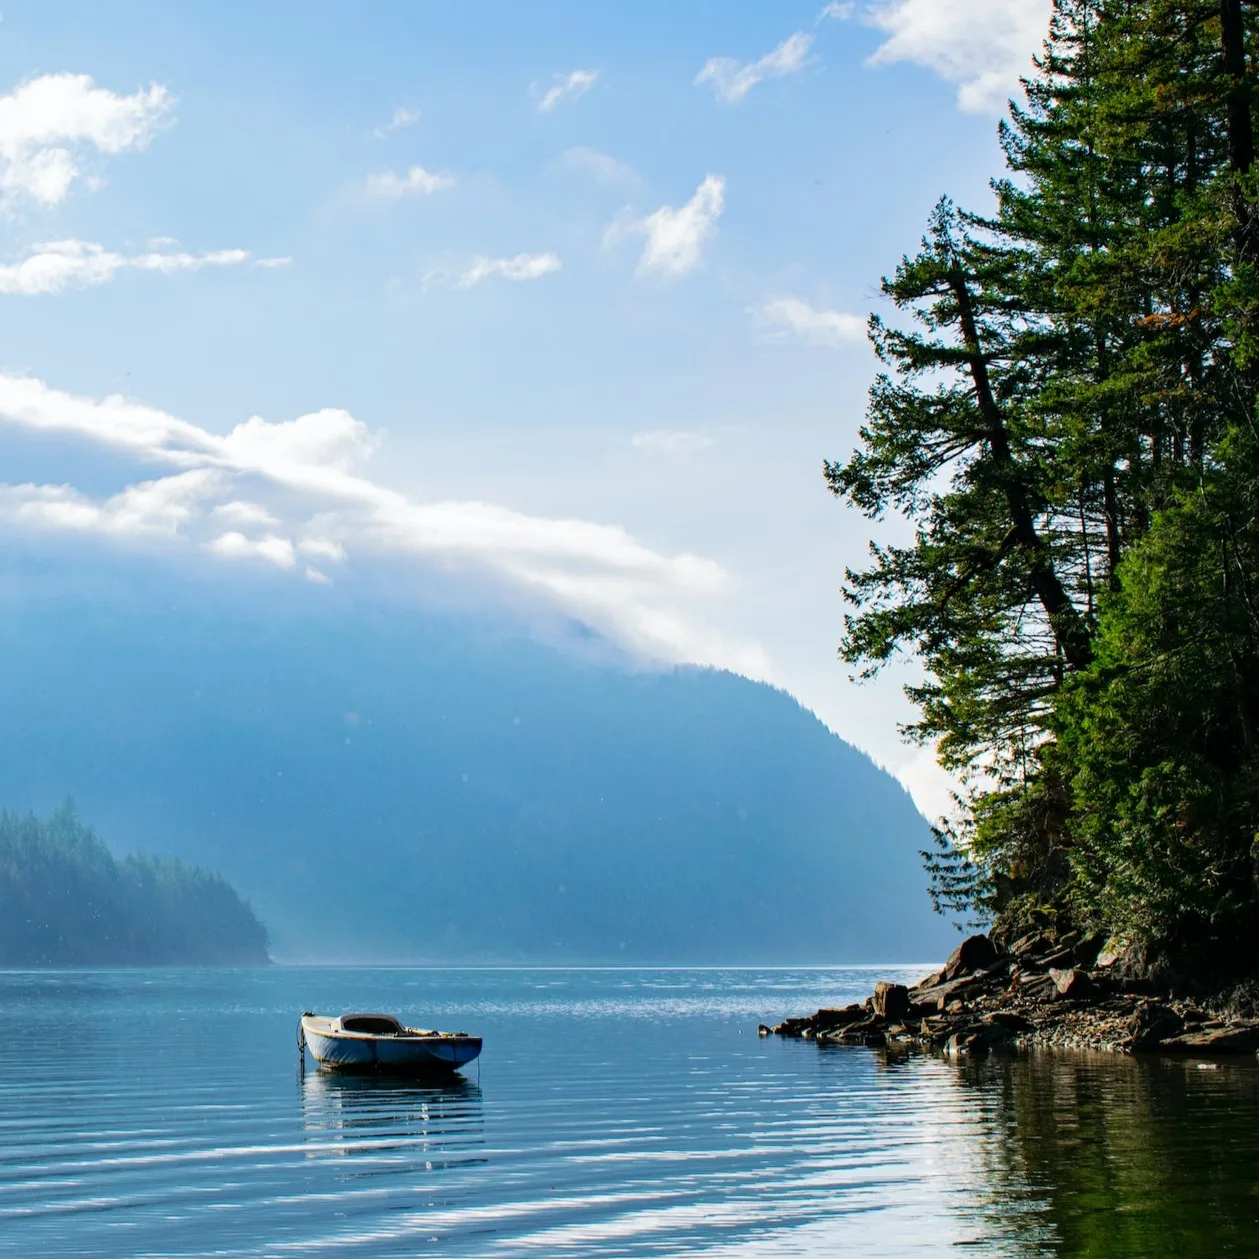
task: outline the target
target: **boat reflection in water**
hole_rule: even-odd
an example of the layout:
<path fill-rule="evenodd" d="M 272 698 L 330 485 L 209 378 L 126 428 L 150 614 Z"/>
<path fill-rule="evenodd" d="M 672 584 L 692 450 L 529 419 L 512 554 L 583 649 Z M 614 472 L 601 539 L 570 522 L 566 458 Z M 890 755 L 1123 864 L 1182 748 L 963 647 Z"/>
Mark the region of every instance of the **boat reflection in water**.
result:
<path fill-rule="evenodd" d="M 354 1178 L 432 1172 L 485 1163 L 481 1087 L 454 1074 L 435 1081 L 418 1082 L 389 1076 L 355 1075 L 303 1070 L 300 1079 L 302 1120 L 309 1159 L 353 1159 L 345 1172 Z"/>

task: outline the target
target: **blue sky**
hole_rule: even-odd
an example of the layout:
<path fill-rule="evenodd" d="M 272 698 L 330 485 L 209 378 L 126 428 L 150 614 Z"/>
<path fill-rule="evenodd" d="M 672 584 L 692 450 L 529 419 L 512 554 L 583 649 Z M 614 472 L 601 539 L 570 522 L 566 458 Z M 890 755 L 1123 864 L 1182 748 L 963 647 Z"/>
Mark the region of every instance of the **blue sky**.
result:
<path fill-rule="evenodd" d="M 1046 0 L 877 0 L 760 4 L 57 4 L 7 5 L 0 23 L 0 320 L 0 513 L 10 537 L 48 533 L 86 547 L 159 550 L 185 562 L 270 572 L 276 581 L 339 582 L 360 560 L 414 574 L 434 565 L 579 616 L 647 658 L 728 665 L 779 684 L 902 777 L 929 811 L 941 805 L 943 780 L 895 736 L 906 711 L 895 677 L 857 689 L 837 659 L 842 566 L 860 560 L 870 528 L 826 495 L 820 461 L 851 450 L 875 364 L 860 331 L 881 277 L 916 242 L 940 193 L 979 205 L 999 164 L 994 123 L 1047 24 Z"/>

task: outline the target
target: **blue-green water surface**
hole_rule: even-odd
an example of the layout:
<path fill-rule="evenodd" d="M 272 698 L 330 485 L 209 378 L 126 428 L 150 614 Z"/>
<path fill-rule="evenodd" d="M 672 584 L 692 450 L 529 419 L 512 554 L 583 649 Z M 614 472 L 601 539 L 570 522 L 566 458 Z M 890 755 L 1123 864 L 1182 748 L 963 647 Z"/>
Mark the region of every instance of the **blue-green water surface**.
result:
<path fill-rule="evenodd" d="M 556 970 L 325 969 L 0 972 L 0 1252 L 37 1256 L 636 1256 L 933 1255 L 937 1254 L 1155 1256 L 1259 1253 L 1259 1071 L 1250 1060 L 1201 1069 L 1198 1063 L 1082 1055 L 995 1056 L 976 1064 L 757 1038 L 756 1023 L 864 996 L 876 975 L 864 970 Z M 411 1022 L 479 1033 L 486 1039 L 482 1063 L 445 1088 L 300 1070 L 294 1028 L 303 1008 L 335 1013 L 348 1008 L 396 1010 Z"/>

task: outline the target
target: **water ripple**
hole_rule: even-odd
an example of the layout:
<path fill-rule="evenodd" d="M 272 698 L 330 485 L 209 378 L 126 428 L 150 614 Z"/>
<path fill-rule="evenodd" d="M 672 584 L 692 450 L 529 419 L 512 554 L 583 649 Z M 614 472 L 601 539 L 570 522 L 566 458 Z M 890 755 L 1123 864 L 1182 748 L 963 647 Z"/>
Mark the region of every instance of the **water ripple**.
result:
<path fill-rule="evenodd" d="M 1259 1150 L 1259 1073 L 1248 1063 L 1197 1073 L 1191 1065 L 1047 1055 L 967 1065 L 755 1037 L 756 1021 L 847 1000 L 869 988 L 871 975 L 854 971 L 323 971 L 281 970 L 0 973 L 0 1006 L 24 1036 L 0 1044 L 0 1251 L 17 1254 L 118 1256 L 451 1255 L 731 1256 L 936 1254 L 955 1245 L 986 1255 L 1243 1253 L 1258 1219 L 1251 1173 Z M 346 1006 L 390 1008 L 432 1022 L 456 1021 L 487 1038 L 480 1073 L 442 1088 L 298 1070 L 293 1035 L 297 1010 Z"/>

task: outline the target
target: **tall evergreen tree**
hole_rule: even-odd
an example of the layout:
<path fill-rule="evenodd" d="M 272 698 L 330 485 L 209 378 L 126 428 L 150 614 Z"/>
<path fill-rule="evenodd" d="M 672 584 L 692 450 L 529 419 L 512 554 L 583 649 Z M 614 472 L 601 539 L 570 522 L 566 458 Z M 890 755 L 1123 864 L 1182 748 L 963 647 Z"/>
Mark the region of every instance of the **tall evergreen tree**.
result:
<path fill-rule="evenodd" d="M 938 746 L 942 762 L 967 782 L 965 816 L 928 861 L 942 905 L 1004 916 L 1053 915 L 1155 941 L 1233 939 L 1259 921 L 1250 845 L 1256 825 L 1259 668 L 1251 592 L 1259 561 L 1259 439 L 1254 418 L 1259 351 L 1259 185 L 1254 165 L 1258 11 L 1244 0 L 1057 0 L 1044 52 L 1000 135 L 1009 173 L 994 183 L 996 210 L 984 218 L 937 205 L 919 255 L 905 259 L 883 292 L 916 329 L 870 321 L 882 364 L 857 452 L 824 470 L 832 491 L 873 518 L 900 512 L 915 525 L 911 546 L 874 546 L 869 568 L 847 572 L 845 658 L 872 673 L 901 649 L 918 655 L 926 680 L 909 690 L 921 713 L 910 734 Z"/>

